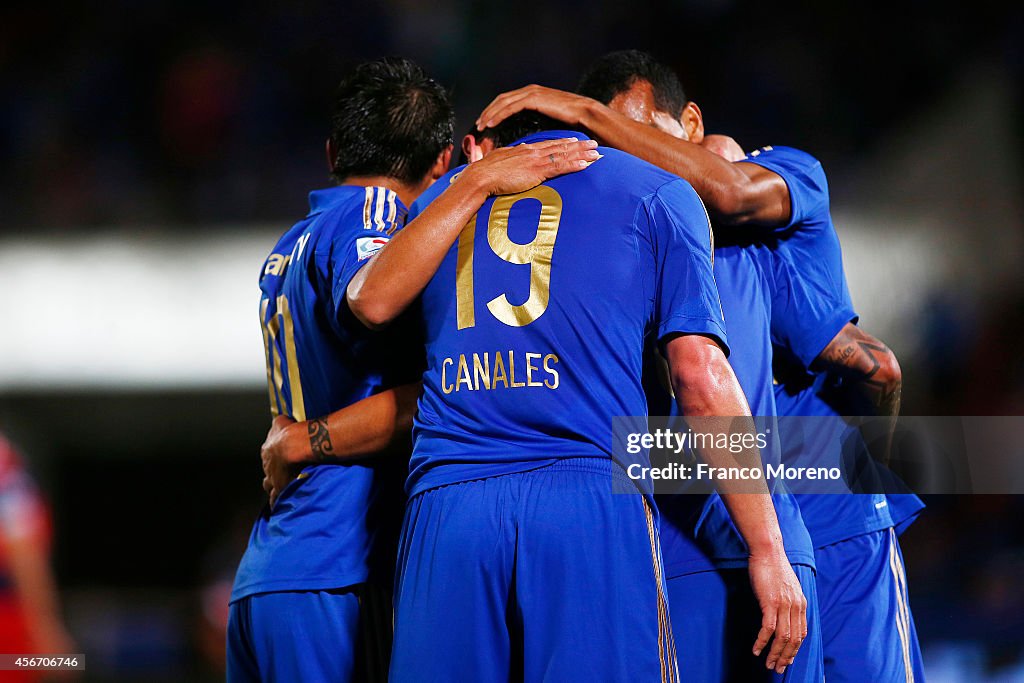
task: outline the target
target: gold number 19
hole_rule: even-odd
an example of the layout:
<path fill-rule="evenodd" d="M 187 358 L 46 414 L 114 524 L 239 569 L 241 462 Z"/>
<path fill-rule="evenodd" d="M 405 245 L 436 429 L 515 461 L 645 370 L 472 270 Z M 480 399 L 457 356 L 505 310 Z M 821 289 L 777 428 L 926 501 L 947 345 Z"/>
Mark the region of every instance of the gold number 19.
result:
<path fill-rule="evenodd" d="M 494 253 L 507 262 L 520 265 L 529 264 L 531 268 L 529 297 L 523 304 L 513 305 L 504 293 L 488 302 L 486 307 L 496 319 L 509 326 L 520 327 L 535 322 L 546 310 L 549 302 L 552 256 L 562 211 L 562 199 L 555 189 L 543 185 L 522 193 L 498 197 L 492 204 L 487 227 L 488 244 Z M 473 257 L 476 220 L 475 215 L 460 234 L 457 258 L 457 322 L 459 330 L 475 326 L 475 301 L 473 283 Z M 511 209 L 519 200 L 532 199 L 539 201 L 541 206 L 536 235 L 531 242 L 524 244 L 513 242 L 508 235 L 508 222 Z"/>

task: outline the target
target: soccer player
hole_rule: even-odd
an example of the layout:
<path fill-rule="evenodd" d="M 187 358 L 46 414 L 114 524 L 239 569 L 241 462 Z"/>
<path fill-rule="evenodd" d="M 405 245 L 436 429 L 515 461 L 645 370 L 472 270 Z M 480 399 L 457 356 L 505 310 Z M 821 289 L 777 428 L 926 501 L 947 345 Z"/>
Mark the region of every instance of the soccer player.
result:
<path fill-rule="evenodd" d="M 760 613 L 745 570 L 746 551 L 718 496 L 660 495 L 657 502 L 662 514 L 662 540 L 675 639 L 686 639 L 693 646 L 680 653 L 680 668 L 696 681 L 752 681 L 771 678 L 771 673 L 750 655 L 743 633 Z M 780 462 L 775 399 L 772 387 L 772 352 L 770 330 L 774 273 L 765 267 L 766 247 L 743 244 L 717 233 L 715 248 L 715 276 L 729 329 L 732 352 L 729 361 L 769 444 L 760 454 L 766 463 Z M 670 69 L 642 55 L 620 53 L 625 59 L 603 59 L 593 66 L 581 81 L 579 93 L 614 102 L 612 107 L 651 126 L 659 119 L 664 130 L 680 138 L 684 134 L 677 120 L 687 102 L 677 76 Z M 795 660 L 776 667 L 786 681 L 822 681 L 821 645 L 817 609 L 813 548 L 794 496 L 777 485 L 773 498 L 787 554 L 808 601 L 808 634 L 792 634 L 805 641 Z M 652 99 L 639 107 L 623 107 L 621 95 L 638 79 L 651 84 Z"/>
<path fill-rule="evenodd" d="M 776 284 L 772 314 L 774 361 L 781 382 L 775 391 L 779 415 L 827 416 L 810 449 L 790 430 L 782 430 L 783 459 L 804 461 L 812 448 L 837 449 L 848 434 L 838 433 L 839 417 L 852 400 L 866 401 L 876 413 L 894 420 L 898 413 L 901 378 L 897 359 L 885 345 L 857 326 L 842 266 L 840 245 L 830 217 L 827 183 L 819 161 L 792 148 L 767 147 L 749 154 L 741 163 L 731 163 L 701 148 L 703 121 L 699 106 L 689 101 L 678 117 L 669 111 L 650 82 L 635 78 L 626 90 L 610 95 L 611 108 L 592 99 L 533 86 L 501 95 L 481 114 L 479 125 L 493 125 L 523 109 L 532 109 L 590 130 L 608 144 L 625 149 L 691 181 L 723 232 L 742 233 L 771 245 Z M 826 679 L 830 681 L 923 680 L 920 653 L 907 598 L 906 580 L 896 530 L 904 528 L 919 512 L 923 504 L 913 495 L 891 496 L 875 495 L 797 496 L 814 545 Z M 650 57 L 632 52 L 608 55 L 605 61 L 622 63 Z M 637 111 L 656 126 L 639 123 L 621 111 Z"/>
<path fill-rule="evenodd" d="M 403 271 L 401 258 L 435 271 L 422 295 L 428 366 L 418 411 L 397 585 L 393 680 L 502 680 L 508 677 L 561 680 L 677 678 L 661 572 L 655 513 L 644 496 L 612 494 L 612 479 L 630 482 L 611 458 L 611 417 L 646 414 L 640 372 L 645 335 L 653 332 L 663 343 L 679 399 L 693 415 L 750 415 L 724 354 L 725 334 L 710 265 L 710 229 L 702 206 L 687 184 L 619 151 L 602 150 L 605 156 L 583 172 L 554 179 L 533 190 L 487 202 L 462 231 L 452 230 L 424 250 L 412 242 L 414 224 L 403 233 L 405 256 L 396 237 L 368 269 L 363 287 L 375 289 L 374 272 Z M 782 550 L 774 512 L 762 486 L 761 495 L 725 495 L 757 561 L 753 581 L 774 627 L 804 629 L 803 599 Z M 496 131 L 494 147 L 579 135 L 546 129 L 548 121 L 526 116 Z M 375 300 L 397 302 L 365 309 L 369 324 L 385 324 L 419 293 L 407 278 L 403 296 L 378 290 Z M 442 200 L 429 201 L 444 187 L 461 185 L 474 163 L 443 178 L 415 204 L 410 215 L 435 211 Z M 770 660 L 788 660 L 799 644 L 774 640 Z M 733 456 L 708 448 L 702 455 L 711 462 L 733 462 Z M 774 631 L 767 627 L 758 634 L 763 648 Z M 683 270 L 663 267 L 678 260 L 690 264 Z"/>
<path fill-rule="evenodd" d="M 339 186 L 312 192 L 310 214 L 283 234 L 262 267 L 260 312 L 266 349 L 271 412 L 297 419 L 325 414 L 388 389 L 415 381 L 422 369 L 422 350 L 415 330 L 400 320 L 384 333 L 372 333 L 352 311 L 353 285 L 381 247 L 401 233 L 408 205 L 449 167 L 454 114 L 444 90 L 411 61 L 398 59 L 362 63 L 339 84 L 327 149 L 328 163 Z M 386 676 L 391 608 L 385 589 L 392 580 L 405 468 L 393 458 L 307 467 L 280 490 L 268 485 L 274 501 L 258 517 L 235 579 L 228 628 L 228 678 L 233 681 L 381 680 Z M 440 222 L 425 216 L 418 223 L 429 232 L 451 220 L 463 225 L 489 194 L 524 190 L 565 169 L 579 168 L 574 144 L 557 141 L 540 148 L 524 148 L 473 169 L 466 181 L 437 201 L 451 209 Z M 327 460 L 334 451 L 315 421 L 311 449 L 316 460 Z M 393 407 L 410 402 L 391 393 Z"/>

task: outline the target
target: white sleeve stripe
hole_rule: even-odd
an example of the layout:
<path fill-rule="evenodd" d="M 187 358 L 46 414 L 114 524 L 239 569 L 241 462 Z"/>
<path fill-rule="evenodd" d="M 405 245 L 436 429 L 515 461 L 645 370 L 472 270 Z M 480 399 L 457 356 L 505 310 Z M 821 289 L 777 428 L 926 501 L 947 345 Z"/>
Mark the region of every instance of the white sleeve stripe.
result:
<path fill-rule="evenodd" d="M 373 197 L 373 188 L 369 186 L 365 188 L 365 198 L 363 212 L 364 229 L 368 230 L 372 229 L 370 220 L 371 214 L 371 208 Z"/>
<path fill-rule="evenodd" d="M 394 224 L 397 212 L 396 197 L 396 192 L 389 190 L 388 193 L 388 200 L 389 210 L 387 220 L 389 227 Z"/>
<path fill-rule="evenodd" d="M 374 224 L 378 231 L 383 231 L 384 227 L 384 222 L 383 218 L 384 208 L 387 191 L 383 188 L 375 188 L 377 195 L 374 220 Z"/>

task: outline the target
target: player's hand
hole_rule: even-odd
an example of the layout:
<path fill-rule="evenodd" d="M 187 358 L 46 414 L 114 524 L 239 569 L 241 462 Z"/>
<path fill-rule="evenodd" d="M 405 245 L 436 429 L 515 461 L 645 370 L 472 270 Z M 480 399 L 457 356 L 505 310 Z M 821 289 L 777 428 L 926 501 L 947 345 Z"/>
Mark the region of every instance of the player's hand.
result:
<path fill-rule="evenodd" d="M 529 85 L 522 88 L 500 94 L 485 108 L 476 122 L 477 128 L 482 130 L 496 126 L 509 117 L 523 110 L 535 111 L 570 125 L 579 125 L 588 107 L 597 103 L 593 100 L 576 94 L 537 85 Z"/>
<path fill-rule="evenodd" d="M 806 600 L 799 582 L 785 555 L 773 555 L 769 557 L 753 556 L 749 557 L 749 570 L 752 587 L 762 611 L 762 624 L 753 648 L 754 655 L 759 656 L 771 639 L 772 643 L 766 659 L 766 667 L 781 674 L 793 662 L 799 648 L 807 634 Z"/>
<path fill-rule="evenodd" d="M 582 170 L 602 156 L 596 150 L 597 142 L 592 140 L 578 140 L 567 138 L 513 146 L 495 150 L 481 160 L 469 165 L 462 173 L 464 179 L 472 178 L 487 195 L 513 194 L 526 191 L 553 177 Z"/>
<path fill-rule="evenodd" d="M 728 136 L 715 134 L 716 135 L 706 135 L 700 145 L 706 149 L 731 162 L 741 161 L 747 156 L 741 146 L 732 138 Z"/>
<path fill-rule="evenodd" d="M 271 427 L 261 448 L 261 457 L 264 474 L 263 487 L 269 497 L 271 508 L 275 505 L 277 498 L 287 485 L 296 478 L 302 466 L 291 462 L 288 456 L 288 439 L 293 436 L 293 430 L 288 429 L 298 424 L 287 416 L 279 415 L 273 419 Z"/>

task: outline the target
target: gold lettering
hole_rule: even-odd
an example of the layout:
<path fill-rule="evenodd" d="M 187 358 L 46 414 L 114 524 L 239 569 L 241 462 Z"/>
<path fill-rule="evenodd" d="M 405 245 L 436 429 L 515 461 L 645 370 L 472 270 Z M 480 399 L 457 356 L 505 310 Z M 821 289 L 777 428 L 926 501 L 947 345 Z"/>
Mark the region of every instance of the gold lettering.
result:
<path fill-rule="evenodd" d="M 553 383 L 551 383 L 547 380 L 544 381 L 544 385 L 551 389 L 557 389 L 559 385 L 559 373 L 549 364 L 549 360 L 558 363 L 559 361 L 558 357 L 554 354 L 547 354 L 544 358 L 543 364 L 544 368 L 553 378 Z"/>
<path fill-rule="evenodd" d="M 274 275 L 276 276 L 281 274 L 290 257 L 282 254 L 277 254 L 275 253 L 270 256 L 267 262 L 264 273 L 270 275 Z"/>
<path fill-rule="evenodd" d="M 473 286 L 473 270 L 475 229 L 477 217 L 475 213 L 460 233 L 457 250 L 456 279 L 457 292 L 456 303 L 457 329 L 461 330 L 475 326 L 475 300 Z"/>
<path fill-rule="evenodd" d="M 524 382 L 516 382 L 515 377 L 514 355 L 514 351 L 510 350 L 509 355 L 509 366 L 510 388 L 518 388 L 526 386 Z"/>
<path fill-rule="evenodd" d="M 274 365 L 278 365 L 277 377 L 280 377 L 279 361 L 271 334 L 268 329 L 269 323 L 264 325 L 269 304 L 269 299 L 262 299 L 260 313 L 266 360 L 268 389 L 272 416 L 276 417 L 280 412 L 280 386 L 275 386 Z M 276 315 L 270 320 L 276 323 Z M 280 384 L 279 378 L 276 384 Z"/>
<path fill-rule="evenodd" d="M 488 352 L 483 354 L 483 364 L 478 353 L 473 353 L 474 367 L 474 388 L 479 390 L 482 381 L 485 389 L 491 389 L 490 365 Z"/>
<path fill-rule="evenodd" d="M 527 386 L 534 387 L 538 387 L 543 385 L 542 382 L 533 380 L 533 373 L 540 369 L 536 366 L 532 365 L 531 360 L 540 359 L 543 355 L 536 353 L 527 352 L 526 355 Z"/>
<path fill-rule="evenodd" d="M 290 393 L 292 406 L 291 417 L 297 421 L 304 421 L 306 417 L 304 407 L 304 400 L 294 332 L 294 327 L 289 304 L 286 295 L 282 294 L 277 297 L 278 314 L 282 317 L 286 356 L 284 360 L 287 367 Z"/>
<path fill-rule="evenodd" d="M 499 381 L 503 383 L 506 389 L 509 388 L 508 380 L 506 374 L 504 362 L 501 352 L 496 352 L 495 357 L 495 364 L 494 375 L 492 383 L 492 387 L 496 389 Z"/>
<path fill-rule="evenodd" d="M 442 364 L 442 368 L 441 379 L 442 389 L 445 394 L 450 394 L 455 389 L 454 385 L 449 385 L 446 380 L 446 374 L 445 370 L 446 366 L 450 364 L 454 364 L 454 361 L 450 358 L 445 358 Z"/>
<path fill-rule="evenodd" d="M 465 383 L 468 390 L 473 390 L 473 385 L 466 359 L 464 354 L 459 357 L 457 373 L 456 391 L 458 391 L 461 384 Z"/>
<path fill-rule="evenodd" d="M 530 324 L 542 315 L 548 307 L 550 292 L 552 257 L 562 212 L 562 200 L 557 190 L 541 185 L 521 194 L 500 196 L 493 202 L 488 223 L 488 241 L 492 251 L 502 259 L 510 263 L 531 265 L 529 297 L 526 302 L 516 305 L 511 304 L 506 294 L 502 294 L 488 302 L 487 306 L 494 317 L 509 326 L 518 327 Z M 508 235 L 508 220 L 513 205 L 526 198 L 540 202 L 540 213 L 536 235 L 530 243 L 522 244 L 512 241 Z"/>

